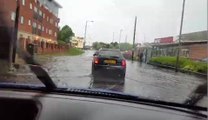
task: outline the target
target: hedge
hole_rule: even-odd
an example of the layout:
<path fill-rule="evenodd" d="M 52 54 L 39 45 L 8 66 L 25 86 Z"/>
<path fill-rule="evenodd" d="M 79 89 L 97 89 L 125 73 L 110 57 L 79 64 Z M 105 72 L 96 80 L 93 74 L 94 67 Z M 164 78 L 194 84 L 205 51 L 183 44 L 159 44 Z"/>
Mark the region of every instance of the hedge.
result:
<path fill-rule="evenodd" d="M 179 66 L 181 69 L 195 72 L 203 73 L 207 73 L 207 64 L 206 62 L 194 61 L 187 58 L 181 57 L 179 59 Z M 174 67 L 176 66 L 176 57 L 173 57 L 164 56 L 160 57 L 154 57 L 150 59 L 150 62 L 160 64 L 169 66 Z"/>

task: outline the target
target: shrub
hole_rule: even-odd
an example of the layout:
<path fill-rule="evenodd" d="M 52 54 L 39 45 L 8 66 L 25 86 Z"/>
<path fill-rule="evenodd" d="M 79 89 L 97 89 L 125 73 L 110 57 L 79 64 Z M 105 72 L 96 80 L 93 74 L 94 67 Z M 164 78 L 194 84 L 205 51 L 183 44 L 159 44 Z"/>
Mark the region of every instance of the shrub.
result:
<path fill-rule="evenodd" d="M 194 72 L 207 73 L 207 63 L 194 61 L 183 57 L 180 57 L 179 60 L 179 67 L 182 69 L 192 71 Z M 163 56 L 161 57 L 155 57 L 151 58 L 150 62 L 156 63 L 169 66 L 175 67 L 176 65 L 176 57 Z"/>

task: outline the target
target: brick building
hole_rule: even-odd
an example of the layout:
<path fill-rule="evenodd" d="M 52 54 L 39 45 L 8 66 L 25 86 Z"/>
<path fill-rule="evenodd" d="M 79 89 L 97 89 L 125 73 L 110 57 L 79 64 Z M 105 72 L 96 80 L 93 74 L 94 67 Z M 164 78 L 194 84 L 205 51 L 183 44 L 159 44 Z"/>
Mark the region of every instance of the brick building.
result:
<path fill-rule="evenodd" d="M 188 40 L 190 41 L 184 40 L 186 41 L 181 41 L 181 45 L 180 56 L 186 57 L 191 59 L 194 60 L 201 60 L 207 58 L 208 58 L 208 47 L 207 49 L 208 44 L 208 40 Z M 176 56 L 177 54 L 178 43 L 169 43 L 167 44 L 152 44 L 153 49 L 152 56 Z"/>
<path fill-rule="evenodd" d="M 38 47 L 38 53 L 44 53 L 60 51 L 67 46 L 61 46 L 57 44 L 57 35 L 59 30 L 59 26 L 58 25 L 60 20 L 58 17 L 58 12 L 61 7 L 55 0 L 47 1 L 49 0 L 19 0 L 20 4 L 19 18 L 18 39 L 17 43 L 19 44 L 21 49 L 26 49 L 27 44 L 32 43 L 37 45 Z M 4 22 L 2 23 L 3 25 L 0 24 L 0 28 L 2 26 L 6 26 L 7 28 L 11 28 L 11 32 L 14 27 L 15 19 L 16 15 L 15 14 L 17 4 L 17 0 L 0 0 L 1 7 L 0 9 L 1 15 Z"/>

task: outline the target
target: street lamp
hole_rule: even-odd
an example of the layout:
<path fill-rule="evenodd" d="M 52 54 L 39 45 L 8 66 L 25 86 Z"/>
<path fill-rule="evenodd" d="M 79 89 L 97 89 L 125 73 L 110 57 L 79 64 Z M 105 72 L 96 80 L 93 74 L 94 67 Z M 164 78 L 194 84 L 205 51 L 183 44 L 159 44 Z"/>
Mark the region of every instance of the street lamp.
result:
<path fill-rule="evenodd" d="M 87 26 L 89 22 L 93 22 L 95 21 L 91 21 L 87 20 L 85 26 L 84 39 L 84 43 L 83 48 L 85 48 L 86 41 L 87 33 Z"/>

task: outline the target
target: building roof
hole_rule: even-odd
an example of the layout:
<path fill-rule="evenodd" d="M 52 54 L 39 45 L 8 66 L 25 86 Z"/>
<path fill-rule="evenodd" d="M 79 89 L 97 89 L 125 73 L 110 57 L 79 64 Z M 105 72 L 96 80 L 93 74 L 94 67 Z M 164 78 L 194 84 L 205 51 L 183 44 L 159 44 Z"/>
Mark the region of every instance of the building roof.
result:
<path fill-rule="evenodd" d="M 182 40 L 181 43 L 183 45 L 191 44 L 202 43 L 208 43 L 208 40 Z M 173 42 L 175 43 L 151 43 L 152 46 L 159 46 L 157 47 L 162 46 L 160 47 L 165 46 L 175 46 L 179 44 L 178 42 Z"/>
<path fill-rule="evenodd" d="M 194 32 L 182 34 L 182 38 L 180 39 L 185 40 L 203 40 L 208 39 L 208 31 L 206 30 L 202 31 Z M 178 36 L 177 36 L 178 38 L 180 37 Z"/>

